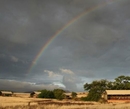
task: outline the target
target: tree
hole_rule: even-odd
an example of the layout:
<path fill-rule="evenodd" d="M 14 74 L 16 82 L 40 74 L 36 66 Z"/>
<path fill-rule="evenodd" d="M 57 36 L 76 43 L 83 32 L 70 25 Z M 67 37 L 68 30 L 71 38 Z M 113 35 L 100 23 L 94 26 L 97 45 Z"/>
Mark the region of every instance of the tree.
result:
<path fill-rule="evenodd" d="M 97 101 L 101 98 L 101 94 L 109 87 L 107 86 L 109 82 L 106 80 L 100 80 L 98 81 L 93 81 L 93 82 L 89 84 L 90 83 L 86 83 L 84 86 L 84 89 L 89 92 L 88 97 L 87 95 L 86 100 L 91 101 Z"/>
<path fill-rule="evenodd" d="M 77 93 L 76 92 L 72 92 L 71 94 L 72 98 L 76 98 L 77 97 Z"/>
<path fill-rule="evenodd" d="M 40 94 L 37 96 L 40 98 L 55 98 L 54 95 L 53 91 L 43 90 L 42 90 Z"/>
<path fill-rule="evenodd" d="M 60 89 L 55 89 L 53 90 L 55 98 L 59 100 L 61 100 L 65 98 L 64 92 L 66 92 L 64 90 Z"/>
<path fill-rule="evenodd" d="M 115 82 L 114 80 L 113 84 L 114 82 L 113 89 L 118 90 L 130 90 L 130 76 L 126 76 L 122 75 L 120 77 L 119 75 L 116 79 L 115 77 Z"/>

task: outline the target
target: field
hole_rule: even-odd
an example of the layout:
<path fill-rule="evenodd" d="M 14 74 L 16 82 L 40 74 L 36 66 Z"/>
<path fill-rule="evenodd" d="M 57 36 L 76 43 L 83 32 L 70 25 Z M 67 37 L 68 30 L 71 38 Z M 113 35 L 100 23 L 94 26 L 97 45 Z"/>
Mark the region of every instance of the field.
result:
<path fill-rule="evenodd" d="M 61 101 L 48 99 L 31 98 L 27 98 L 13 97 L 0 97 L 0 109 L 130 109 L 130 102 L 119 102 L 107 103 L 103 104 L 95 102 L 86 102 L 80 101 L 64 100 Z"/>

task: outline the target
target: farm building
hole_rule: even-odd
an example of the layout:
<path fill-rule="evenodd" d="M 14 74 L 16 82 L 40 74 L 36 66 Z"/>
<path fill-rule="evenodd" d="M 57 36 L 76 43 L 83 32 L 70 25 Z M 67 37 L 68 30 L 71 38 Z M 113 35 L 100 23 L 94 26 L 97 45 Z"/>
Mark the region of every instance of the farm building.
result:
<path fill-rule="evenodd" d="M 63 93 L 65 94 L 65 98 L 67 99 L 71 99 L 72 97 L 70 92 L 65 92 L 67 93 Z"/>
<path fill-rule="evenodd" d="M 14 94 L 10 91 L 0 91 L 0 96 L 12 96 Z"/>
<path fill-rule="evenodd" d="M 130 100 L 130 90 L 107 90 L 102 94 L 102 98 L 104 98 L 106 100 Z"/>
<path fill-rule="evenodd" d="M 30 97 L 36 97 L 34 98 L 38 97 L 38 95 L 42 92 L 34 91 L 30 93 Z"/>
<path fill-rule="evenodd" d="M 16 92 L 12 95 L 15 97 L 28 98 L 30 97 L 30 93 L 22 93 Z"/>

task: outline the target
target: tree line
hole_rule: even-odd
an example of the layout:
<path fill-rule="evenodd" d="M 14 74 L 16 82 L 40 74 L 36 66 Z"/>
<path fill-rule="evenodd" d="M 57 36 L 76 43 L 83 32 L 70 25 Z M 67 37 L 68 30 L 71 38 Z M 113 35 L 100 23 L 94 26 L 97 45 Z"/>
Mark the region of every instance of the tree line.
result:
<path fill-rule="evenodd" d="M 61 100 L 65 98 L 66 98 L 65 93 L 65 91 L 61 89 L 55 89 L 51 91 L 49 90 L 43 89 L 45 90 L 41 90 L 41 93 L 37 96 L 40 98 L 48 98 Z M 72 98 L 74 98 L 78 95 L 77 94 L 76 92 L 72 92 L 71 94 Z"/>

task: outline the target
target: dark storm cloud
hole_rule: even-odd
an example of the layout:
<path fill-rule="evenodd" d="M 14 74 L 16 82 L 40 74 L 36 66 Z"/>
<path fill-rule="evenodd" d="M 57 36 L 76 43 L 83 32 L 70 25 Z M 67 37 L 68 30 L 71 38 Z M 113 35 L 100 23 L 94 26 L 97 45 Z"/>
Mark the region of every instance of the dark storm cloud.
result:
<path fill-rule="evenodd" d="M 73 3 L 73 1 L 69 3 L 69 1 L 64 2 L 58 1 L 57 2 L 51 1 L 6 1 L 0 1 L 0 18 L 1 22 L 0 29 L 0 41 L 1 47 L 0 45 L 1 50 L 1 54 L 3 54 L 3 52 L 8 55 L 16 57 L 22 60 L 24 61 L 22 62 L 28 61 L 26 62 L 31 63 L 32 60 L 45 42 L 61 27 L 71 19 L 73 18 L 73 15 L 78 15 L 76 14 L 82 10 L 81 6 L 79 10 L 74 6 L 71 6 L 71 5 L 67 8 L 65 7 L 69 4 L 74 4 Z M 5 60 L 2 62 L 5 63 L 9 60 L 7 58 L 7 61 Z M 17 73 L 15 72 L 11 72 L 11 74 Z M 76 8 L 78 12 L 72 10 L 75 10 Z M 8 61 L 8 65 L 11 64 Z M 24 73 L 26 69 L 24 69 L 23 73 Z"/>
<path fill-rule="evenodd" d="M 124 9 L 121 4 L 117 6 L 111 10 L 107 10 L 110 8 L 103 10 L 99 10 L 95 12 L 89 16 L 85 17 L 79 22 L 73 25 L 67 30 L 59 36 L 59 38 L 64 36 L 69 37 L 65 39 L 61 43 L 57 41 L 56 43 L 57 47 L 52 46 L 54 48 L 47 53 L 47 57 L 51 57 L 49 64 L 51 67 L 50 69 L 55 66 L 55 68 L 57 67 L 61 67 L 66 66 L 66 68 L 78 70 L 80 69 L 84 69 L 87 71 L 85 72 L 81 71 L 76 73 L 81 76 L 84 75 L 88 78 L 90 77 L 86 72 L 89 72 L 94 78 L 104 78 L 109 79 L 113 78 L 108 75 L 113 74 L 114 78 L 115 77 L 119 75 L 125 74 L 129 74 L 129 70 L 130 70 L 128 66 L 130 61 L 129 60 L 129 53 L 130 55 L 129 48 L 129 31 L 128 29 L 130 25 L 129 19 L 129 15 L 128 11 L 124 13 Z M 128 5 L 125 6 L 126 10 L 128 10 Z M 63 46 L 64 44 L 64 47 L 60 47 Z M 55 70 L 54 67 L 53 70 Z M 123 16 L 128 16 L 126 17 Z"/>
<path fill-rule="evenodd" d="M 87 80 L 89 81 L 98 78 L 105 78 L 111 79 L 111 74 L 116 77 L 117 75 L 124 74 L 129 74 L 130 55 L 130 40 L 129 36 L 130 20 L 129 7 L 130 1 L 128 0 L 116 0 L 112 2 L 108 0 L 54 0 L 30 0 L 26 1 L 26 0 L 19 1 L 13 0 L 9 1 L 5 0 L 1 0 L 0 3 L 0 77 L 4 79 L 4 78 L 30 82 L 37 84 L 51 84 L 64 85 L 67 89 L 74 90 L 78 90 L 78 84 L 83 84 Z M 108 4 L 93 11 L 88 13 L 80 18 L 69 26 L 56 37 L 44 52 L 43 54 L 37 62 L 31 72 L 28 71 L 33 60 L 44 44 L 62 27 L 81 13 L 88 9 L 105 2 L 109 2 Z M 62 72 L 64 71 L 69 72 L 74 74 L 67 74 Z M 29 89 L 35 88 L 35 86 L 30 86 L 29 84 Z M 17 82 L 13 83 L 11 84 L 17 84 Z M 1 82 L 4 84 L 6 82 Z M 25 89 L 28 87 L 24 87 Z"/>
<path fill-rule="evenodd" d="M 103 8 L 96 11 L 91 14 L 91 13 L 87 16 L 83 18 L 78 22 L 73 25 L 67 30 L 62 35 L 69 37 L 66 41 L 62 42 L 63 45 L 65 43 L 66 48 L 68 52 L 65 54 L 72 54 L 71 60 L 76 63 L 73 63 L 75 67 L 73 68 L 82 68 L 84 69 L 85 67 L 90 70 L 90 69 L 94 70 L 105 69 L 101 67 L 106 67 L 107 69 L 112 68 L 113 64 L 115 67 L 113 70 L 117 67 L 119 67 L 118 64 L 119 63 L 123 65 L 124 63 L 124 66 L 120 66 L 120 68 L 128 65 L 128 62 L 125 61 L 127 53 L 129 56 L 129 50 L 126 48 L 129 48 L 129 35 L 128 37 L 129 31 L 128 29 L 130 25 L 129 19 L 129 15 L 128 11 L 126 12 L 124 11 L 129 9 L 129 5 L 127 3 L 124 8 L 124 6 L 125 2 L 122 6 L 120 1 L 118 5 L 118 1 L 116 5 L 113 4 L 112 10 L 111 7 Z M 85 63 L 83 64 L 78 64 L 80 63 Z M 104 56 L 104 59 L 101 58 Z M 99 72 L 96 71 L 98 74 L 100 71 Z M 112 70 L 111 72 L 108 73 L 112 73 Z M 118 71 L 119 70 L 115 71 L 118 72 Z M 68 32 L 67 34 L 65 33 Z M 63 56 L 65 55 L 64 53 Z"/>

